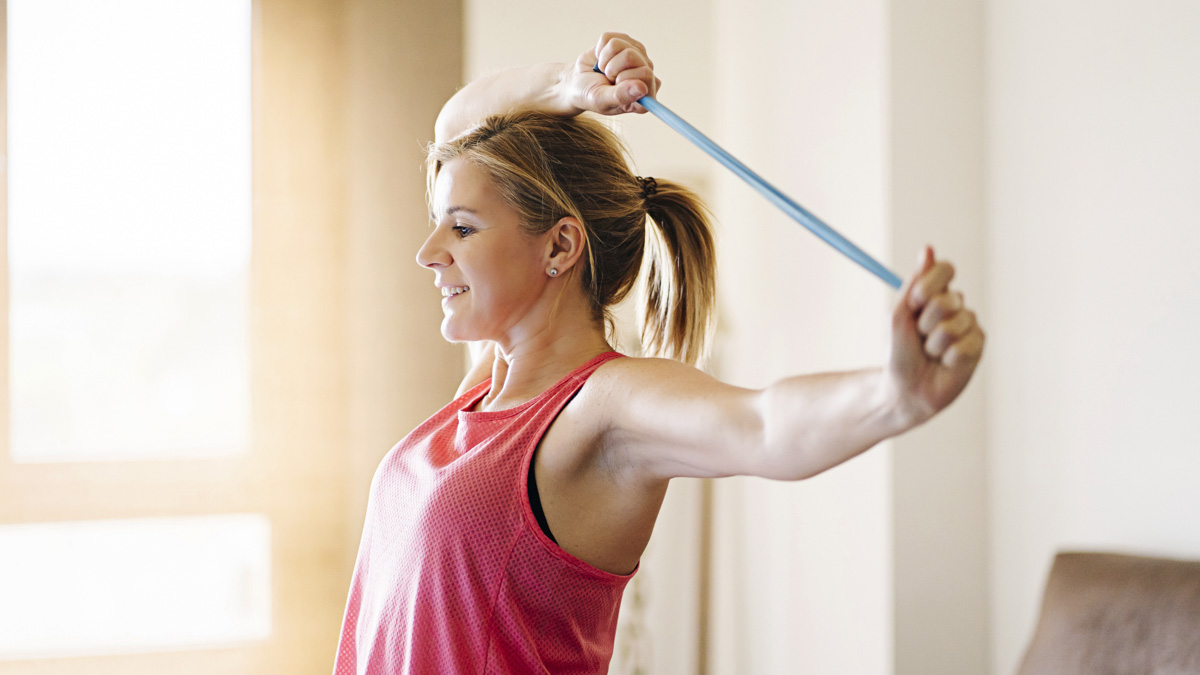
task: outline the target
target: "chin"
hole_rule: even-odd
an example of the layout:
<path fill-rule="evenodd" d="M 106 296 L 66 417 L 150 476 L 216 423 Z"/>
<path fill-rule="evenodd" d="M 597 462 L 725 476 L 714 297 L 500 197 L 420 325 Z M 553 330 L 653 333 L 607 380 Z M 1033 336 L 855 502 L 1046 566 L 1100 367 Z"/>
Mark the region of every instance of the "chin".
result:
<path fill-rule="evenodd" d="M 475 332 L 458 325 L 448 317 L 443 319 L 441 326 L 441 333 L 444 339 L 451 343 L 475 342 L 486 338 L 475 336 Z"/>

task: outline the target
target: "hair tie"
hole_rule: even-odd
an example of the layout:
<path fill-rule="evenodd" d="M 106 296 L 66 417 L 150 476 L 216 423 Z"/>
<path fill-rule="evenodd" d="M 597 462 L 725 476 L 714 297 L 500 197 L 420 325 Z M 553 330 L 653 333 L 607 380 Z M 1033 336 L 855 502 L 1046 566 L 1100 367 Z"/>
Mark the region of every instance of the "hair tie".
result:
<path fill-rule="evenodd" d="M 650 177 L 642 177 L 638 176 L 637 178 L 641 183 L 642 187 L 641 192 L 642 199 L 646 199 L 656 194 L 657 184 L 654 178 Z"/>

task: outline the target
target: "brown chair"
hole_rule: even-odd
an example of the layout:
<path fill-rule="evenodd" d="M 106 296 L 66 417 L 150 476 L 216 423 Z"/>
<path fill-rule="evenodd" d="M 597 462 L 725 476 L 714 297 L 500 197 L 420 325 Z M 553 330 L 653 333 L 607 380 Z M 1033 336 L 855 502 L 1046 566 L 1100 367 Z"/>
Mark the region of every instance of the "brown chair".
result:
<path fill-rule="evenodd" d="M 1055 558 L 1045 590 L 1039 622 L 1017 675 L 1200 675 L 1200 562 L 1104 553 L 1060 552 Z"/>

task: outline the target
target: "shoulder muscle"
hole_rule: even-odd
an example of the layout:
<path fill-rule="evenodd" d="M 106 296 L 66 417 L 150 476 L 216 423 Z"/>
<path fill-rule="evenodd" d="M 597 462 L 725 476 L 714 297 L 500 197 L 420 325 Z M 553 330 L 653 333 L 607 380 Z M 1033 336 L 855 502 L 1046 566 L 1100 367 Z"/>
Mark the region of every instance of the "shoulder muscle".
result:
<path fill-rule="evenodd" d="M 718 477 L 738 475 L 756 475 L 763 435 L 760 391 L 738 387 L 724 383 L 691 366 L 667 359 L 625 358 L 610 362 L 597 371 L 603 390 L 601 420 L 607 459 L 634 469 L 648 478 L 661 479 L 676 477 Z"/>

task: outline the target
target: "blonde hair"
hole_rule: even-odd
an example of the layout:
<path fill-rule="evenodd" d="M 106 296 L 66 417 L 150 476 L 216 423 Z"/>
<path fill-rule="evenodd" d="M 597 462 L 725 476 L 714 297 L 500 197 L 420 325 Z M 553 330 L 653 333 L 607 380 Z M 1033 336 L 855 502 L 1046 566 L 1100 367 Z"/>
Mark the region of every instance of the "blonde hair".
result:
<path fill-rule="evenodd" d="M 524 230 L 533 235 L 541 235 L 566 215 L 579 220 L 586 234 L 586 257 L 582 259 L 581 282 L 589 295 L 595 320 L 602 321 L 611 336 L 613 325 L 610 307 L 624 299 L 644 274 L 644 302 L 638 320 L 644 355 L 670 358 L 697 366 L 706 359 L 714 326 L 715 286 L 715 253 L 710 212 L 695 193 L 680 184 L 655 178 L 656 188 L 643 198 L 643 182 L 629 170 L 627 149 L 616 135 L 599 122 L 586 116 L 563 117 L 530 110 L 520 110 L 492 116 L 452 140 L 430 144 L 427 153 L 428 196 L 431 200 L 438 172 L 449 161 L 461 157 L 488 173 L 505 202 L 519 214 Z"/>

